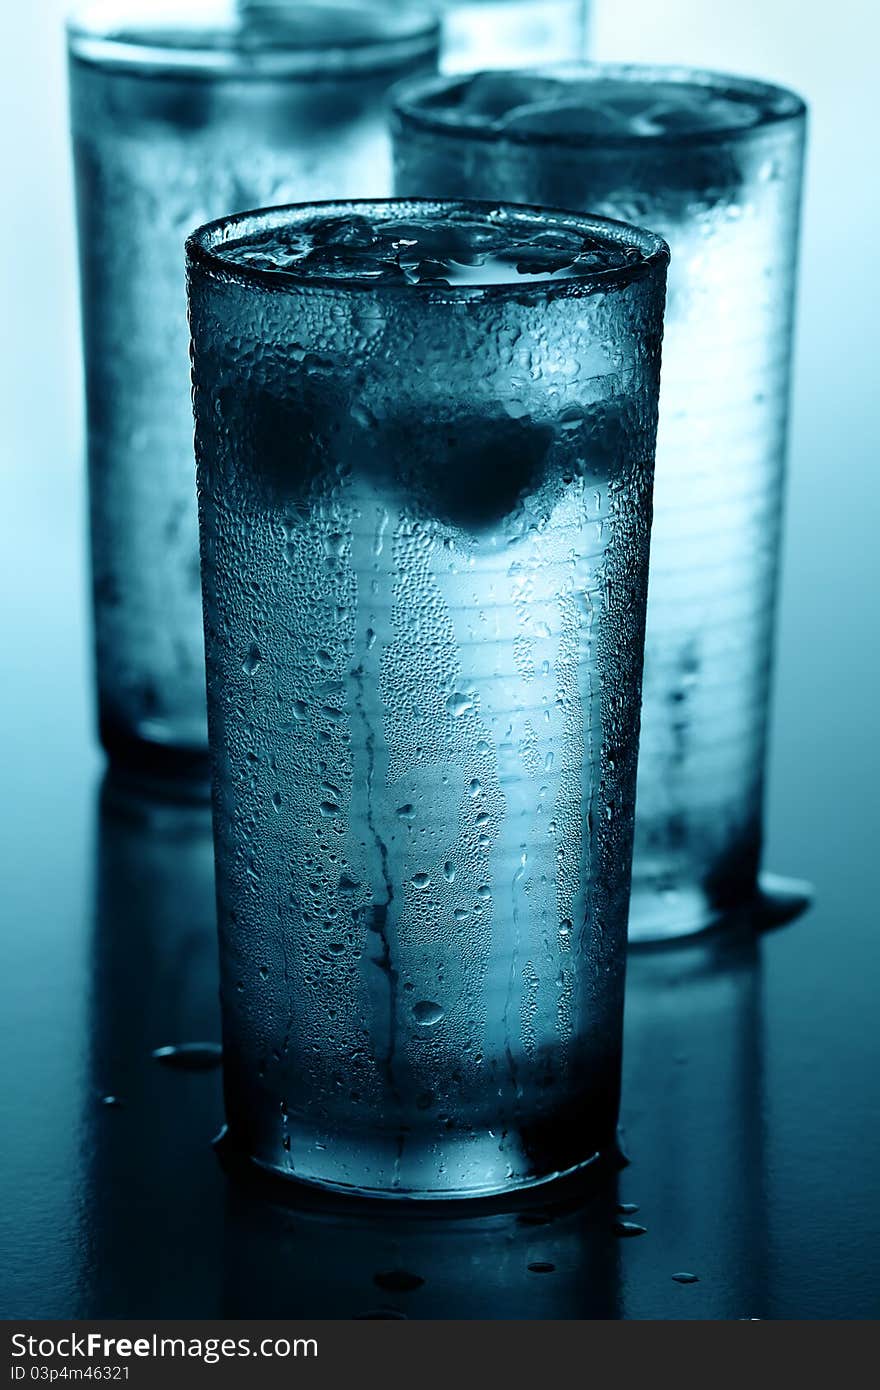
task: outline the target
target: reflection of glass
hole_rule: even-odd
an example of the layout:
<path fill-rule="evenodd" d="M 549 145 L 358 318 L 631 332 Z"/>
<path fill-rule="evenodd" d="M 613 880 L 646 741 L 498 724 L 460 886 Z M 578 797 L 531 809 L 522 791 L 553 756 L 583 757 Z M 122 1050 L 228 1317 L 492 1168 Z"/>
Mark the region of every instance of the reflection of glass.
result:
<path fill-rule="evenodd" d="M 760 947 L 749 927 L 707 936 L 683 946 L 631 950 L 627 967 L 622 1118 L 633 1163 L 622 1180 L 624 1195 L 641 1203 L 636 1219 L 648 1225 L 647 1257 L 661 1262 L 658 1278 L 626 1285 L 624 1317 L 762 1317 L 767 1309 L 767 1224 L 764 1151 L 764 1068 Z M 696 1273 L 699 1284 L 682 1288 L 678 1313 L 668 1291 L 674 1272 Z"/>
<path fill-rule="evenodd" d="M 592 1195 L 545 1207 L 471 1215 L 471 1206 L 429 1216 L 350 1201 L 335 1209 L 322 1202 L 278 1205 L 240 1185 L 230 1187 L 227 1210 L 223 1315 L 228 1318 L 375 1318 L 400 1316 L 437 1320 L 608 1319 L 619 1317 L 618 1269 L 622 1243 L 614 1236 L 616 1181 L 605 1177 Z"/>
<path fill-rule="evenodd" d="M 405 195 L 487 197 L 584 209 L 657 228 L 672 248 L 664 344 L 630 933 L 633 940 L 675 937 L 707 926 L 754 896 L 760 855 L 766 735 L 781 514 L 805 112 L 798 96 L 759 83 L 684 70 L 583 66 L 429 81 L 412 86 L 395 108 L 397 191 Z"/>
<path fill-rule="evenodd" d="M 88 1227 L 92 1238 L 90 1288 L 85 1304 L 93 1316 L 195 1316 L 216 1309 L 216 1211 L 220 1210 L 222 1181 L 210 1145 L 220 1120 L 219 1072 L 162 1066 L 152 1055 L 156 1049 L 217 1042 L 219 1029 L 216 929 L 210 811 L 204 801 L 158 799 L 111 776 L 102 785 L 99 805 L 91 1011 L 92 1093 L 85 1119 L 86 1142 L 91 1152 Z M 157 1225 L 166 1233 L 157 1240 Z"/>
<path fill-rule="evenodd" d="M 387 89 L 397 78 L 436 66 L 437 24 L 417 11 L 329 3 L 236 9 L 225 0 L 122 0 L 84 6 L 70 29 L 71 110 L 78 200 L 87 399 L 94 601 L 101 736 L 113 756 L 152 770 L 206 764 L 204 669 L 182 242 L 194 225 L 232 210 L 301 198 L 385 194 L 390 180 L 384 113 Z"/>
<path fill-rule="evenodd" d="M 584 56 L 589 0 L 438 0 L 443 17 L 443 41 L 442 68 L 448 72 L 464 72 L 478 69 L 514 67 L 526 63 L 571 61 Z"/>
<path fill-rule="evenodd" d="M 227 1109 L 232 1136 L 258 1162 L 289 1176 L 391 1196 L 470 1195 L 534 1183 L 584 1163 L 614 1142 L 651 481 L 666 252 L 658 238 L 618 224 L 490 206 L 393 203 L 301 207 L 229 219 L 204 229 L 188 242 L 223 990 Z"/>

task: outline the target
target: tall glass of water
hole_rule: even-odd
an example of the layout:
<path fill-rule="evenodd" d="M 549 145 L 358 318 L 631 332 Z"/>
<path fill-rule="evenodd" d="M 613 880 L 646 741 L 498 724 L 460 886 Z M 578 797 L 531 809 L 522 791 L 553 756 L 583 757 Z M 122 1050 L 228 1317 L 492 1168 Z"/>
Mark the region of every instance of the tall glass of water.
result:
<path fill-rule="evenodd" d="M 227 1104 L 231 1143 L 259 1165 L 287 1177 L 382 1196 L 447 1197 L 505 1192 L 576 1169 L 614 1146 L 659 358 L 667 251 L 660 238 L 623 225 L 493 205 L 392 202 L 319 205 L 247 214 L 204 227 L 188 243 Z"/>
<path fill-rule="evenodd" d="M 71 106 L 79 220 L 87 410 L 95 634 L 101 738 L 113 758 L 157 772 L 208 768 L 183 242 L 193 225 L 231 210 L 300 198 L 388 192 L 390 163 L 385 126 L 386 90 L 397 78 L 436 67 L 438 26 L 421 11 L 349 4 L 253 5 L 222 0 L 117 0 L 83 6 L 69 27 Z"/>
<path fill-rule="evenodd" d="M 584 209 L 650 226 L 666 237 L 672 251 L 665 332 L 630 932 L 634 941 L 678 936 L 730 919 L 755 900 L 761 849 L 764 768 L 782 510 L 805 109 L 795 94 L 762 83 L 691 70 L 581 65 L 564 69 L 490 74 L 417 83 L 399 98 L 394 116 L 397 191 L 409 195 L 492 197 Z"/>

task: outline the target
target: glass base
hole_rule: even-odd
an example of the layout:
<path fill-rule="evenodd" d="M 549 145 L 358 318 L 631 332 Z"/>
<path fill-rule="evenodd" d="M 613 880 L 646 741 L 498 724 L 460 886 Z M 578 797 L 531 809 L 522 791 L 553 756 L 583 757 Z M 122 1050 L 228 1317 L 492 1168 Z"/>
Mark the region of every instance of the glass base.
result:
<path fill-rule="evenodd" d="M 722 907 L 712 903 L 698 884 L 678 890 L 672 895 L 665 895 L 655 890 L 633 888 L 630 911 L 629 946 L 660 944 L 715 930 L 747 926 L 757 931 L 765 931 L 787 924 L 802 914 L 813 902 L 813 887 L 806 881 L 762 872 L 753 892 L 734 905 Z"/>
<path fill-rule="evenodd" d="M 210 755 L 207 747 L 162 742 L 140 737 L 106 719 L 100 719 L 99 738 L 114 770 L 125 774 L 144 786 L 174 783 L 185 785 L 192 790 L 199 789 L 208 796 L 210 780 Z"/>
<path fill-rule="evenodd" d="M 267 1184 L 276 1194 L 286 1189 L 295 1194 L 297 1189 L 356 1199 L 396 1203 L 440 1203 L 508 1199 L 550 1186 L 564 1189 L 625 1166 L 628 1162 L 614 1134 L 608 1143 L 585 1158 L 566 1166 L 529 1175 L 510 1175 L 510 1156 L 499 1153 L 497 1140 L 486 1139 L 485 1148 L 475 1159 L 473 1138 L 461 1141 L 460 1151 L 452 1150 L 447 1163 L 448 1187 L 420 1187 L 404 1182 L 372 1185 L 368 1173 L 377 1171 L 374 1145 L 368 1154 L 356 1155 L 364 1161 L 364 1180 L 358 1183 L 339 1180 L 333 1175 L 340 1169 L 328 1148 L 323 1168 L 315 1154 L 309 1166 L 282 1168 L 249 1155 L 237 1142 L 226 1125 L 213 1143 L 224 1169 L 230 1176 Z M 425 1156 L 425 1171 L 436 1170 L 436 1155 Z M 346 1142 L 346 1159 L 351 1157 L 350 1145 Z"/>

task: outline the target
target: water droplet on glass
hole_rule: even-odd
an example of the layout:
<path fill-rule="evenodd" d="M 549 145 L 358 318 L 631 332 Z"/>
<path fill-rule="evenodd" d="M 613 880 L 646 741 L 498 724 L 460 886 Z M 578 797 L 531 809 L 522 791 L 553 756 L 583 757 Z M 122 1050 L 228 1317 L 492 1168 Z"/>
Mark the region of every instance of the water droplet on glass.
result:
<path fill-rule="evenodd" d="M 262 663 L 263 658 L 258 647 L 252 643 L 242 664 L 242 668 L 245 673 L 250 676 L 254 675 Z"/>
<path fill-rule="evenodd" d="M 415 1020 L 421 1027 L 433 1027 L 444 1017 L 444 1011 L 441 1006 L 432 1001 L 419 1001 L 413 1007 L 412 1013 Z"/>
<path fill-rule="evenodd" d="M 473 701 L 468 697 L 459 693 L 450 696 L 446 702 L 446 710 L 455 718 L 459 718 L 473 708 Z"/>
<path fill-rule="evenodd" d="M 413 876 L 412 881 L 413 886 L 419 889 L 424 889 L 429 885 L 430 879 L 428 874 L 422 872 Z"/>
<path fill-rule="evenodd" d="M 445 878 L 448 883 L 452 883 L 455 878 L 455 867 L 451 862 L 447 861 L 444 865 L 443 872 Z"/>
<path fill-rule="evenodd" d="M 209 1042 L 194 1042 L 167 1046 L 155 1049 L 151 1055 L 153 1059 L 168 1067 L 184 1070 L 197 1071 L 213 1069 L 219 1066 L 222 1060 L 222 1050 L 220 1044 Z"/>
<path fill-rule="evenodd" d="M 675 1273 L 671 1276 L 674 1281 L 683 1284 L 690 1284 L 698 1282 L 698 1276 L 689 1272 L 682 1271 Z"/>
<path fill-rule="evenodd" d="M 548 1261 L 534 1261 L 528 1264 L 528 1271 L 535 1273 L 544 1274 L 554 1272 L 556 1268 L 555 1264 Z"/>

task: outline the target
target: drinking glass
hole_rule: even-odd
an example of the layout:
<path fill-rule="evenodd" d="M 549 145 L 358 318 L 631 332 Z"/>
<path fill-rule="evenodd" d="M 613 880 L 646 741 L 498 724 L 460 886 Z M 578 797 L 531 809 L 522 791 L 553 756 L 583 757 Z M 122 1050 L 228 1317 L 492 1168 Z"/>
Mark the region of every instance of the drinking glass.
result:
<path fill-rule="evenodd" d="M 186 234 L 201 221 L 238 209 L 304 197 L 352 196 L 389 192 L 390 164 L 385 117 L 386 90 L 397 78 L 436 67 L 438 25 L 422 12 L 355 4 L 249 5 L 220 0 L 119 0 L 83 6 L 69 26 L 71 110 L 78 208 L 87 407 L 94 621 L 100 735 L 112 758 L 144 771 L 191 775 L 207 771 L 207 740 L 183 248 Z"/>
<path fill-rule="evenodd" d="M 447 1197 L 505 1192 L 573 1170 L 613 1148 L 618 1100 L 627 908 L 666 244 L 626 225 L 493 205 L 390 202 L 306 206 L 242 215 L 201 228 L 188 247 L 229 1143 L 266 1170 L 328 1186 L 390 1197 Z"/>
<path fill-rule="evenodd" d="M 634 941 L 671 938 L 734 919 L 750 906 L 789 916 L 797 885 L 770 903 L 756 898 L 761 847 L 764 774 L 782 512 L 805 114 L 803 102 L 790 91 L 743 79 L 685 69 L 576 65 L 564 69 L 488 74 L 415 83 L 399 97 L 394 116 L 397 193 L 448 197 L 484 196 L 590 210 L 657 229 L 672 247 L 659 426 L 630 934 Z"/>

